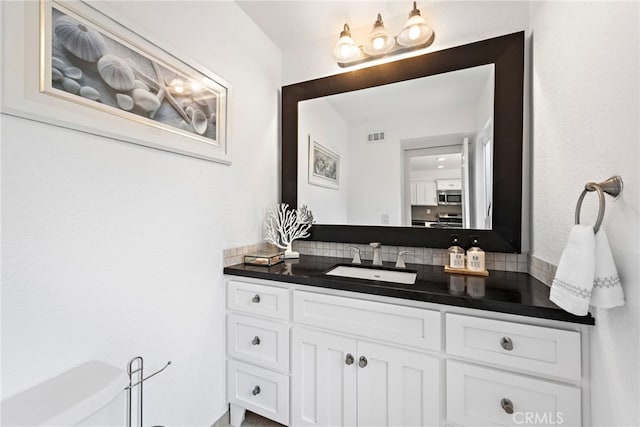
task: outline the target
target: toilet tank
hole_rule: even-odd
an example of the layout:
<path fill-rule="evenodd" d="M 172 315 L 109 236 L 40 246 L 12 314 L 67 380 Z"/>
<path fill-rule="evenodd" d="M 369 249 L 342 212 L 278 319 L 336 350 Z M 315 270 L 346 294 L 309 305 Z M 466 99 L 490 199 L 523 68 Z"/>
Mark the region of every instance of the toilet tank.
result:
<path fill-rule="evenodd" d="M 100 361 L 90 361 L 1 402 L 1 423 L 2 427 L 21 426 L 81 426 L 120 427 L 124 426 L 125 402 L 124 388 L 128 385 L 128 377 L 125 371 Z"/>

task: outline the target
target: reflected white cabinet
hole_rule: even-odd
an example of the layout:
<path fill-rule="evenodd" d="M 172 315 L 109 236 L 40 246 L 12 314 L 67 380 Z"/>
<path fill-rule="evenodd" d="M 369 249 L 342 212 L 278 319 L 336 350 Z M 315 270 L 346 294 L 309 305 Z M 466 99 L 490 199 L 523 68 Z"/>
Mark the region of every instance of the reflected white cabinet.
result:
<path fill-rule="evenodd" d="M 436 182 L 432 180 L 430 181 L 411 181 L 411 204 L 419 206 L 437 206 L 437 199 Z"/>
<path fill-rule="evenodd" d="M 447 190 L 462 190 L 462 180 L 460 179 L 438 179 L 440 180 L 436 180 L 436 186 L 438 191 Z"/>
<path fill-rule="evenodd" d="M 299 327 L 294 327 L 292 333 L 292 380 L 291 385 L 292 425 L 310 426 L 433 426 L 439 424 L 439 363 L 436 357 L 387 345 Z"/>

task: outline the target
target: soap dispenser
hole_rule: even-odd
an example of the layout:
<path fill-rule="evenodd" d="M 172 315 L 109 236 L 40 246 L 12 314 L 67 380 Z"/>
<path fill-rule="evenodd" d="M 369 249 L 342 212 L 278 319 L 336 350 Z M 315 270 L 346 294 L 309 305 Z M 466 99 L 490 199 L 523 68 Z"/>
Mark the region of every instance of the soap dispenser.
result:
<path fill-rule="evenodd" d="M 473 271 L 485 271 L 485 251 L 479 247 L 479 241 L 478 236 L 470 236 L 472 239 L 472 246 L 467 252 L 467 269 Z"/>
<path fill-rule="evenodd" d="M 456 269 L 465 269 L 465 252 L 463 248 L 459 246 L 458 235 L 451 235 L 452 241 L 452 245 L 448 248 L 449 262 L 449 267 Z"/>

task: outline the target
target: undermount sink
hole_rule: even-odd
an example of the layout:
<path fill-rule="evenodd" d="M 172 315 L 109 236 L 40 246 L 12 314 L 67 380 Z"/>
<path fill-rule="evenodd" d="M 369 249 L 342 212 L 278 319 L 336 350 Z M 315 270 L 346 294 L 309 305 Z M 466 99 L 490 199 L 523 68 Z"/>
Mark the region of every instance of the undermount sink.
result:
<path fill-rule="evenodd" d="M 325 273 L 327 275 L 354 278 L 367 280 L 388 282 L 406 284 L 415 284 L 417 273 L 408 271 L 387 270 L 364 267 L 350 266 L 346 266 L 340 265 Z"/>

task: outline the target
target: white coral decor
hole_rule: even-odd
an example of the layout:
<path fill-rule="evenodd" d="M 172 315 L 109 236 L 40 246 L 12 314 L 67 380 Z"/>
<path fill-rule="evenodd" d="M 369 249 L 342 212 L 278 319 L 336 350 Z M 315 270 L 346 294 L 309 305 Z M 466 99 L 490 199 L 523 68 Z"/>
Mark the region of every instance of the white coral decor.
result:
<path fill-rule="evenodd" d="M 314 221 L 312 212 L 305 205 L 298 209 L 291 209 L 287 203 L 281 203 L 267 210 L 265 222 L 264 226 L 265 240 L 285 250 L 285 258 L 299 258 L 299 253 L 292 251 L 292 243 L 295 239 L 310 237 L 308 231 L 311 227 Z"/>

